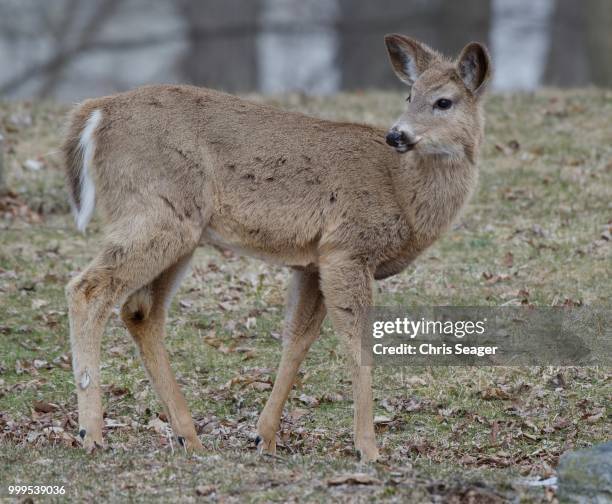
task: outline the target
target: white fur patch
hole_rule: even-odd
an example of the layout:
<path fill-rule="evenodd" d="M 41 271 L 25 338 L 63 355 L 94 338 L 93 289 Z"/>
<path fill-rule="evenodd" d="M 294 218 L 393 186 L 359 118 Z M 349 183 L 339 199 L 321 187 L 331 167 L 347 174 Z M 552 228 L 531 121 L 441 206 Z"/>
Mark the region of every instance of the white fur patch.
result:
<path fill-rule="evenodd" d="M 450 160 L 460 160 L 462 157 L 462 151 L 457 146 L 451 145 L 447 145 L 433 142 L 428 144 L 427 143 L 422 146 L 422 152 L 426 154 L 431 155 L 441 156 L 449 159 Z"/>
<path fill-rule="evenodd" d="M 81 390 L 83 390 L 87 389 L 91 382 L 91 379 L 87 368 L 85 368 L 85 369 L 81 374 L 78 383 Z"/>
<path fill-rule="evenodd" d="M 80 197 L 80 209 L 74 213 L 77 227 L 82 233 L 91 219 L 95 206 L 95 186 L 91 174 L 92 164 L 95 151 L 95 142 L 94 133 L 100 122 L 102 117 L 102 113 L 98 108 L 92 112 L 80 136 L 79 145 L 83 157 L 82 164 L 80 171 L 80 186 L 81 190 Z"/>
<path fill-rule="evenodd" d="M 166 310 L 168 309 L 174 296 L 180 287 L 183 280 L 189 271 L 190 267 L 191 257 L 189 259 L 185 258 L 179 268 L 174 277 L 167 296 L 164 301 L 164 305 Z"/>
<path fill-rule="evenodd" d="M 408 76 L 409 80 L 413 83 L 418 79 L 418 71 L 415 63 L 412 57 L 408 55 L 404 55 L 402 62 L 404 73 Z"/>

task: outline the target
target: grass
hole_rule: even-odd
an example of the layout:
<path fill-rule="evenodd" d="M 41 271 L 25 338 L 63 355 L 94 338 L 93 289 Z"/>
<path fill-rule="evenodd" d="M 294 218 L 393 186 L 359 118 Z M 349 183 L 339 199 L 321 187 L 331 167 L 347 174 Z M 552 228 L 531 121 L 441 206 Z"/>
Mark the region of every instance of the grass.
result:
<path fill-rule="evenodd" d="M 376 415 L 386 417 L 378 426 L 383 461 L 370 467 L 359 464 L 352 451 L 350 389 L 339 344 L 328 323 L 310 353 L 285 410 L 277 460 L 259 460 L 254 451 L 252 431 L 268 394 L 280 355 L 279 338 L 286 270 L 211 249 L 198 249 L 191 272 L 171 306 L 167 345 L 206 449 L 202 456 L 188 457 L 153 427 L 160 410 L 127 334 L 116 316 L 111 320 L 104 339 L 103 375 L 108 443 L 112 450 L 89 457 L 75 447 L 76 401 L 71 378 L 64 284 L 92 258 L 101 228 L 95 219 L 86 237 L 76 233 L 68 212 L 58 151 L 65 108 L 51 103 L 0 103 L 0 122 L 6 133 L 6 162 L 12 195 L 0 205 L 0 499 L 11 484 L 65 485 L 67 498 L 79 501 L 219 500 L 223 502 L 348 501 L 380 500 L 418 502 L 480 498 L 549 502 L 555 494 L 517 484 L 520 479 L 551 476 L 562 452 L 610 439 L 611 374 L 608 368 L 447 368 L 437 367 L 377 369 L 375 375 Z M 612 185 L 612 92 L 603 90 L 547 91 L 534 94 L 492 96 L 487 105 L 487 140 L 482 151 L 480 187 L 458 225 L 404 273 L 379 283 L 378 305 L 609 304 L 612 290 L 609 280 Z M 388 93 L 362 93 L 315 99 L 294 95 L 270 100 L 276 105 L 321 116 L 389 125 L 402 107 L 402 96 Z M 331 478 L 362 471 L 379 479 L 370 485 L 330 485 Z M 43 163 L 32 171 L 32 159 Z"/>

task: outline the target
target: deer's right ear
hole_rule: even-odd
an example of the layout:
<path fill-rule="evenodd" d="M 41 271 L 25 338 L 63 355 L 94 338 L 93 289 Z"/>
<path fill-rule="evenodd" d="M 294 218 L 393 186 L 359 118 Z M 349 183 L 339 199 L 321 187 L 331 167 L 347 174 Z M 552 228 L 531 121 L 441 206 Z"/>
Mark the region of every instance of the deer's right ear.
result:
<path fill-rule="evenodd" d="M 418 78 L 430 65 L 435 57 L 435 52 L 426 45 L 406 36 L 395 34 L 385 35 L 385 42 L 391 63 L 396 74 L 400 80 L 411 87 Z"/>

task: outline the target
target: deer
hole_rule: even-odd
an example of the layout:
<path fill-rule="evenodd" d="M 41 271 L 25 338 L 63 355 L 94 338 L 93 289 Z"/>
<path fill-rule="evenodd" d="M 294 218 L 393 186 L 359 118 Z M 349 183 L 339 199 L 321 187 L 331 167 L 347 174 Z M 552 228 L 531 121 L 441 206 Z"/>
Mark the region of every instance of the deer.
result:
<path fill-rule="evenodd" d="M 466 45 L 455 60 L 406 35 L 392 34 L 384 37 L 393 72 L 410 89 L 404 110 L 388 131 L 367 125 L 324 120 L 254 102 L 214 90 L 184 85 L 152 85 L 105 97 L 86 100 L 72 111 L 63 147 L 68 191 L 78 229 L 84 231 L 96 208 L 105 229 L 95 258 L 66 285 L 73 373 L 76 384 L 80 443 L 89 452 L 104 448 L 100 368 L 101 341 L 104 328 L 115 306 L 135 343 L 142 362 L 178 443 L 190 452 L 202 449 L 188 405 L 174 376 L 164 343 L 167 312 L 197 247 L 211 245 L 281 265 L 290 269 L 280 362 L 274 385 L 257 423 L 256 444 L 258 453 L 276 455 L 276 438 L 285 405 L 301 366 L 327 315 L 342 342 L 352 384 L 354 447 L 365 463 L 379 459 L 373 419 L 372 366 L 362 363 L 360 338 L 373 302 L 373 282 L 402 272 L 449 228 L 473 192 L 478 180 L 478 157 L 484 134 L 483 96 L 492 72 L 487 47 L 475 41 Z"/>

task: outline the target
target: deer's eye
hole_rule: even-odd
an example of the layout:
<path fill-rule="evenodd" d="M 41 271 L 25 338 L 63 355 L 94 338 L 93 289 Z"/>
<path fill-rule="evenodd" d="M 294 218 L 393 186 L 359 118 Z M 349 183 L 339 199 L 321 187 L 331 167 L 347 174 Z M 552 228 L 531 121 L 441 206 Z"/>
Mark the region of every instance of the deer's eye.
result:
<path fill-rule="evenodd" d="M 450 109 L 453 103 L 450 99 L 441 98 L 436 101 L 434 106 L 439 109 L 444 110 Z"/>

